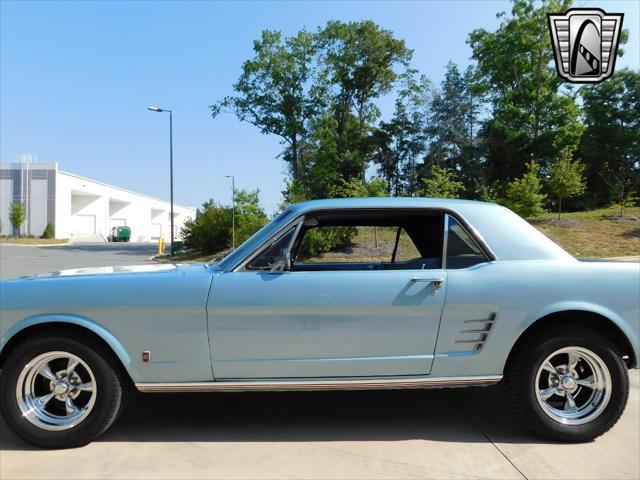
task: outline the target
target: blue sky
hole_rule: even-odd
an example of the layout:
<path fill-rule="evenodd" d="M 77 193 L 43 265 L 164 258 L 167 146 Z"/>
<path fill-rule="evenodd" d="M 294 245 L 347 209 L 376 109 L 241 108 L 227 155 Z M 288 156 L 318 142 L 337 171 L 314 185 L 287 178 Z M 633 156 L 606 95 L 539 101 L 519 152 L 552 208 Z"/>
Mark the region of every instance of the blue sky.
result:
<path fill-rule="evenodd" d="M 469 62 L 470 50 L 465 42 L 470 31 L 476 28 L 495 29 L 497 12 L 511 9 L 508 1 L 337 2 L 205 2 L 141 2 L 32 2 L 0 1 L 0 161 L 13 162 L 22 153 L 36 154 L 39 162 L 56 162 L 64 170 L 162 198 L 168 198 L 168 117 L 145 110 L 149 104 L 174 109 L 175 198 L 178 203 L 195 206 L 210 198 L 227 204 L 230 200 L 230 185 L 223 175 L 235 175 L 237 187 L 249 189 L 260 188 L 262 204 L 271 213 L 282 198 L 284 164 L 275 157 L 281 149 L 275 137 L 261 135 L 255 127 L 240 123 L 230 114 L 212 120 L 207 106 L 232 92 L 232 83 L 238 78 L 242 62 L 251 55 L 252 43 L 263 29 L 276 29 L 291 35 L 303 27 L 314 29 L 332 18 L 345 21 L 371 19 L 393 32 L 414 50 L 413 66 L 439 84 L 447 61 L 452 60 L 463 66 Z M 610 12 L 625 12 L 624 26 L 631 31 L 626 53 L 616 66 L 640 69 L 640 1 L 576 1 L 576 6 L 599 6 Z"/>

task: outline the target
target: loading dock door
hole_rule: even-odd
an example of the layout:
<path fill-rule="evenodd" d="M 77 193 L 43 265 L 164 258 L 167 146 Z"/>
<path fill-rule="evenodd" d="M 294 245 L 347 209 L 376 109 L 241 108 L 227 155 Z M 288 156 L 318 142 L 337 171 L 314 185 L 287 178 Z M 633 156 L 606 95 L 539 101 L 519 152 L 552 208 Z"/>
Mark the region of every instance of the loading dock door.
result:
<path fill-rule="evenodd" d="M 72 235 L 92 235 L 96 233 L 96 215 L 73 215 L 72 218 Z"/>

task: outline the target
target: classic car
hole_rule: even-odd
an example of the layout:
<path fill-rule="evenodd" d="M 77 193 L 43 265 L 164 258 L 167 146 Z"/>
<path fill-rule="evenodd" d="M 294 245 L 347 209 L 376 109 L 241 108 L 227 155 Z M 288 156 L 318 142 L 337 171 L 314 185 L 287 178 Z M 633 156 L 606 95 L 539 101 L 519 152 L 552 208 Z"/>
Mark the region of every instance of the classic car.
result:
<path fill-rule="evenodd" d="M 504 384 L 509 405 L 528 428 L 543 436 L 566 441 L 586 441 L 607 432 L 622 415 L 629 395 L 628 369 L 638 365 L 640 309 L 640 271 L 637 264 L 578 261 L 514 212 L 494 204 L 460 200 L 412 198 L 325 199 L 291 205 L 235 250 L 215 263 L 182 265 L 156 264 L 135 267 L 85 268 L 0 282 L 0 405 L 8 426 L 26 440 L 44 447 L 70 447 L 86 444 L 105 432 L 118 416 L 125 396 L 134 388 L 142 392 L 211 392 L 454 387 Z"/>

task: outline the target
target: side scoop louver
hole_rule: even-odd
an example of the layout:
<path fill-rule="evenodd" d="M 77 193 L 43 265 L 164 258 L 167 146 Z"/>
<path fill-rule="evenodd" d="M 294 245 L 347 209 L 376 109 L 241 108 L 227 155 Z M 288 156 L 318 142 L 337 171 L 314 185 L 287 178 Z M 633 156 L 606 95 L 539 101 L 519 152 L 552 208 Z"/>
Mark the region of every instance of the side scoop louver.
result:
<path fill-rule="evenodd" d="M 454 343 L 461 344 L 474 344 L 474 351 L 479 351 L 483 348 L 496 321 L 497 313 L 492 311 L 487 319 L 481 319 L 465 320 L 464 323 L 469 324 L 478 324 L 482 328 L 461 330 L 460 333 L 463 334 L 463 339 L 457 340 Z M 469 335 L 475 335 L 477 338 L 468 338 Z"/>

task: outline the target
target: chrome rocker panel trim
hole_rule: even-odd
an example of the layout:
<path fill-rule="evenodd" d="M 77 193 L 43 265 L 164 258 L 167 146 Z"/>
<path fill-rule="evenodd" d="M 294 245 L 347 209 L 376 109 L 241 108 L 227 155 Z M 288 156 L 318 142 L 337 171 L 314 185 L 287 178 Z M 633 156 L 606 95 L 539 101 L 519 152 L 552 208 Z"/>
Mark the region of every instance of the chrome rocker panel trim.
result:
<path fill-rule="evenodd" d="M 151 393 L 170 392 L 230 392 L 253 391 L 312 391 L 335 390 L 363 390 L 396 389 L 439 388 L 472 386 L 489 386 L 497 383 L 502 379 L 502 375 L 494 375 L 490 376 L 452 377 L 428 378 L 424 377 L 381 379 L 331 380 L 305 380 L 231 381 L 168 383 L 136 383 L 136 388 L 141 392 Z"/>

